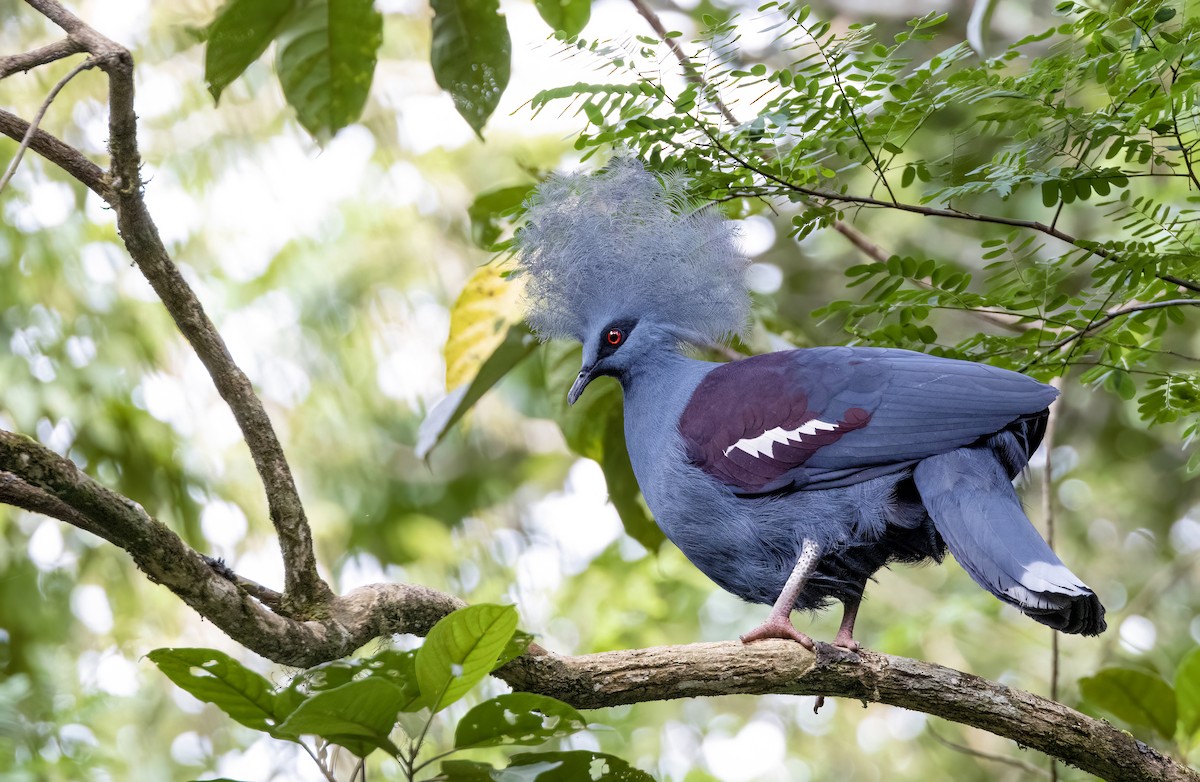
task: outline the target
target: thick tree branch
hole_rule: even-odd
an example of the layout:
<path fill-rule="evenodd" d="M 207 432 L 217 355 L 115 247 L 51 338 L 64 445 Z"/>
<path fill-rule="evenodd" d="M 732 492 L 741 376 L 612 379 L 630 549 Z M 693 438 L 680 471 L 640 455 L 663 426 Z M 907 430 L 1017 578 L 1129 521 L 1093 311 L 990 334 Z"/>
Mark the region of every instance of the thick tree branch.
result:
<path fill-rule="evenodd" d="M 0 471 L 0 503 L 10 505 L 28 511 L 64 521 L 74 526 L 102 537 L 102 528 L 95 525 L 84 515 L 54 496 L 6 471 Z"/>
<path fill-rule="evenodd" d="M 109 149 L 111 157 L 108 200 L 116 211 L 119 231 L 134 262 L 143 273 L 210 374 L 219 393 L 234 414 L 264 485 L 270 515 L 280 540 L 285 568 L 285 602 L 300 615 L 329 596 L 329 588 L 318 575 L 309 526 L 284 452 L 268 416 L 250 381 L 235 362 L 197 297 L 170 258 L 143 200 L 134 106 L 133 58 L 128 50 L 89 27 L 54 0 L 26 0 L 30 5 L 63 29 L 88 52 L 109 77 Z"/>
<path fill-rule="evenodd" d="M 273 612 L 255 597 L 254 589 L 239 588 L 240 578 L 190 548 L 170 529 L 149 515 L 139 504 L 105 488 L 78 469 L 74 463 L 29 438 L 0 429 L 0 497 L 0 501 L 59 518 L 95 534 L 125 550 L 151 581 L 165 586 L 236 641 L 267 658 L 283 664 L 305 667 L 346 655 L 376 637 L 401 632 L 424 634 L 438 619 L 463 604 L 460 600 L 415 585 L 373 585 L 321 602 L 318 619 L 303 622 Z"/>
<path fill-rule="evenodd" d="M 1038 696 L 935 664 L 870 652 L 852 653 L 827 644 L 818 644 L 815 653 L 787 641 L 771 640 L 744 645 L 736 641 L 602 653 L 576 657 L 526 655 L 499 672 L 513 688 L 555 696 L 583 709 L 682 697 L 774 693 L 836 696 L 903 707 L 982 729 L 1052 755 L 1107 780 L 1198 780 L 1200 776 L 1109 724 Z"/>
<path fill-rule="evenodd" d="M 821 643 L 814 654 L 790 642 L 768 641 L 747 645 L 730 642 L 610 652 L 576 657 L 555 655 L 537 647 L 497 672 L 514 689 L 550 695 L 586 709 L 686 697 L 769 693 L 833 696 L 900 706 L 992 732 L 1111 780 L 1200 780 L 1199 776 L 1113 726 L 1037 696 L 938 665 L 869 652 L 855 654 Z M 68 460 L 28 438 L 0 430 L 0 500 L 63 519 L 95 532 L 126 551 L 151 580 L 165 586 L 244 647 L 278 663 L 306 667 L 347 655 L 370 640 L 396 633 L 425 634 L 439 618 L 464 604 L 456 598 L 421 586 L 375 584 L 326 601 L 319 618 L 301 621 L 278 615 L 237 585 L 237 576 L 188 547 L 175 533 L 148 515 L 140 505 L 97 484 Z"/>

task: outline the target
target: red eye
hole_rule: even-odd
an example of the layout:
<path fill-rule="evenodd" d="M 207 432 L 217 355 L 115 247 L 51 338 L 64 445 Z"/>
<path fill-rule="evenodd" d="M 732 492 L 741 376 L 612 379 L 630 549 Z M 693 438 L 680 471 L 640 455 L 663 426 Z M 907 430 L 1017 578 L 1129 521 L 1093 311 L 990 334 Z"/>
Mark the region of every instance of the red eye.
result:
<path fill-rule="evenodd" d="M 617 346 L 621 344 L 625 336 L 623 332 L 619 329 L 613 328 L 608 331 L 605 337 L 608 344 L 613 346 Z"/>

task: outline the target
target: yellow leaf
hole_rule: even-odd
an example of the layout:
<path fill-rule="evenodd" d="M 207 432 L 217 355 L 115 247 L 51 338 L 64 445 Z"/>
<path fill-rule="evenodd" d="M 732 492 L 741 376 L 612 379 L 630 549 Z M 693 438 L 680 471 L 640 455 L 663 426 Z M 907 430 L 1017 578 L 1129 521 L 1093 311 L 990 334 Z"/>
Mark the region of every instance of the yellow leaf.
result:
<path fill-rule="evenodd" d="M 503 276 L 513 268 L 508 261 L 491 263 L 477 269 L 467 282 L 452 309 L 449 334 L 444 351 L 446 366 L 446 389 L 454 389 L 471 381 L 478 373 L 483 364 L 503 342 L 511 326 L 519 322 L 522 316 L 521 293 L 523 286 L 519 280 Z"/>

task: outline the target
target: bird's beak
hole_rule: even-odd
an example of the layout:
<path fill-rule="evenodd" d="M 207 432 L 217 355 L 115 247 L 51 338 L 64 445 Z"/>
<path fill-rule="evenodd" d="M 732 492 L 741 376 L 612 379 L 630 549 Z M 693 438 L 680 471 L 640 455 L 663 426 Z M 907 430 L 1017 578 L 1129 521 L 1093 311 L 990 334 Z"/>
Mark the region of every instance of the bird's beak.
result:
<path fill-rule="evenodd" d="M 581 369 L 576 379 L 568 393 L 567 398 L 569 405 L 573 405 L 583 393 L 585 389 L 594 377 L 593 373 L 594 367 L 591 365 L 584 365 Z"/>

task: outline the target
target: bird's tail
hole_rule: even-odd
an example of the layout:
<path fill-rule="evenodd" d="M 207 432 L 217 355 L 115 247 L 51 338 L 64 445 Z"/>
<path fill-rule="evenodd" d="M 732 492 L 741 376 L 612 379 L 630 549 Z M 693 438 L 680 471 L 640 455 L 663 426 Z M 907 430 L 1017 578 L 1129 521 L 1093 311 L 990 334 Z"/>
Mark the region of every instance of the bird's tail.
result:
<path fill-rule="evenodd" d="M 1061 562 L 1026 517 L 1009 477 L 1011 472 L 1001 460 L 1008 455 L 998 452 L 988 445 L 960 449 L 928 458 L 917 464 L 914 476 L 919 493 L 937 529 L 957 561 L 980 586 L 1042 624 L 1067 633 L 1096 635 L 1106 630 L 1105 610 L 1095 594 Z"/>

